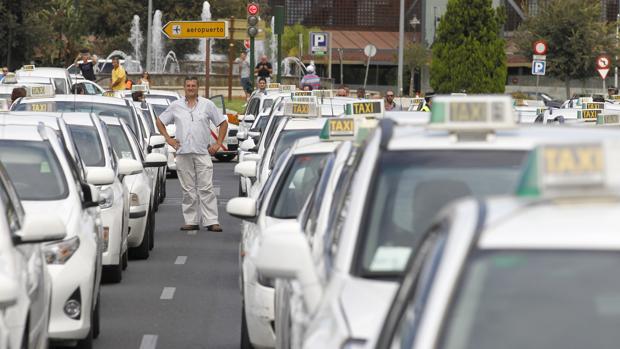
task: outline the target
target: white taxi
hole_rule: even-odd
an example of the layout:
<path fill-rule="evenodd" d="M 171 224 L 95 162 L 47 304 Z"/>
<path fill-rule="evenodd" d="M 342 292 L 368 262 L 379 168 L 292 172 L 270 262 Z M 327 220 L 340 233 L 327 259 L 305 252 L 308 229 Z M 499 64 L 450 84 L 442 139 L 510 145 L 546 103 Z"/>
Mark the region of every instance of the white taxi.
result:
<path fill-rule="evenodd" d="M 6 293 L 2 294 L 0 305 L 1 329 L 6 328 L 7 332 L 3 333 L 0 337 L 8 336 L 8 348 L 15 348 L 29 347 L 34 348 L 43 348 L 47 346 L 48 340 L 47 330 L 49 322 L 49 308 L 51 297 L 51 278 L 45 264 L 45 258 L 40 244 L 64 239 L 66 230 L 59 217 L 42 212 L 35 215 L 25 215 L 20 199 L 3 166 L 0 164 L 0 209 L 4 212 L 0 216 L 0 265 L 2 270 L 0 274 L 3 278 L 1 287 Z"/>
<path fill-rule="evenodd" d="M 119 175 L 125 176 L 138 173 L 142 170 L 132 161 L 120 161 L 115 154 L 109 139 L 106 127 L 99 117 L 82 113 L 65 113 L 62 117 L 68 126 L 74 141 L 87 170 L 87 179 L 89 183 L 97 186 L 100 190 L 100 200 L 101 216 L 103 227 L 103 252 L 102 261 L 105 278 L 112 282 L 119 283 L 122 279 L 122 271 L 127 267 L 128 259 L 128 247 L 127 240 L 129 224 L 130 202 L 129 189 L 119 180 Z"/>
<path fill-rule="evenodd" d="M 97 189 L 81 182 L 76 167 L 54 130 L 41 123 L 37 125 L 16 125 L 5 123 L 0 126 L 0 160 L 4 165 L 22 201 L 26 214 L 36 216 L 42 212 L 60 212 L 67 234 L 64 240 L 43 245 L 48 270 L 52 278 L 52 296 L 50 308 L 49 336 L 51 341 L 78 343 L 79 346 L 92 346 L 92 340 L 99 335 L 99 288 L 101 276 L 101 242 L 99 236 L 99 227 L 94 216 L 87 211 L 98 206 Z"/>
<path fill-rule="evenodd" d="M 275 334 L 272 325 L 275 317 L 274 310 L 274 289 L 273 279 L 263 277 L 258 273 L 251 259 L 244 257 L 257 248 L 263 233 L 267 227 L 286 221 L 295 220 L 300 211 L 319 178 L 327 157 L 336 149 L 338 142 L 320 142 L 317 136 L 299 139 L 291 144 L 284 150 L 273 173 L 269 178 L 257 198 L 234 198 L 227 203 L 227 213 L 245 220 L 242 230 L 242 240 L 240 244 L 241 287 L 243 303 L 242 324 L 242 347 L 247 348 L 254 346 L 261 347 L 273 347 L 275 343 Z M 252 177 L 252 172 L 246 174 Z"/>
<path fill-rule="evenodd" d="M 346 194 L 334 223 L 322 258 L 332 261 L 326 270 L 318 270 L 312 258 L 312 252 L 306 238 L 293 232 L 299 231 L 299 224 L 284 223 L 263 234 L 264 238 L 256 263 L 263 276 L 298 279 L 302 285 L 301 292 L 304 302 L 303 314 L 309 318 L 302 334 L 301 346 L 309 348 L 317 347 L 336 348 L 344 345 L 361 346 L 378 331 L 406 268 L 407 263 L 423 232 L 429 228 L 434 214 L 447 204 L 462 197 L 505 194 L 513 192 L 518 183 L 519 175 L 528 153 L 542 140 L 552 137 L 564 140 L 566 130 L 558 128 L 524 127 L 516 129 L 511 99 L 507 96 L 439 96 L 434 98 L 431 123 L 426 127 L 399 125 L 389 119 L 383 119 L 381 126 L 362 148 L 363 153 L 353 178 L 347 185 Z M 574 132 L 596 132 L 592 129 L 574 129 Z M 326 281 L 321 281 L 320 273 L 326 273 Z"/>
<path fill-rule="evenodd" d="M 620 193 L 620 145 L 616 139 L 597 140 L 554 141 L 542 145 L 532 157 L 516 197 L 463 201 L 441 212 L 434 221 L 434 226 L 423 239 L 395 300 L 382 331 L 373 348 L 491 348 L 614 347 L 620 337 L 615 325 L 618 319 L 615 299 L 620 289 L 616 275 L 617 256 L 620 249 L 620 229 L 618 200 Z"/>
<path fill-rule="evenodd" d="M 36 67 L 33 65 L 25 65 L 15 72 L 18 79 L 22 77 L 36 77 L 49 78 L 54 81 L 55 89 L 56 94 L 70 94 L 72 83 L 71 78 L 67 70 L 63 68 L 47 67 Z"/>
<path fill-rule="evenodd" d="M 155 214 L 154 205 L 159 198 L 154 195 L 157 177 L 150 175 L 144 171 L 138 171 L 139 168 L 157 168 L 166 165 L 168 159 L 162 154 L 152 153 L 145 156 L 136 138 L 124 121 L 117 118 L 105 117 L 101 119 L 107 124 L 109 139 L 120 163 L 129 160 L 136 169 L 135 174 L 124 176 L 123 181 L 130 192 L 130 203 L 128 245 L 130 249 L 130 257 L 140 259 L 147 259 L 154 244 Z M 163 145 L 164 141 L 160 139 L 158 144 L 152 143 L 151 145 Z M 150 139 L 154 141 L 155 137 Z"/>

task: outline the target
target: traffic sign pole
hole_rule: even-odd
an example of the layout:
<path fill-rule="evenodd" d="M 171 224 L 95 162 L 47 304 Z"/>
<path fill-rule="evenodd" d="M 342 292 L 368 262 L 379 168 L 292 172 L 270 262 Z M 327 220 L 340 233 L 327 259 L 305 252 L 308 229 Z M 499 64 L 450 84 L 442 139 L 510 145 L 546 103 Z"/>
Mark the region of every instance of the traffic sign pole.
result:
<path fill-rule="evenodd" d="M 252 74 L 251 75 L 251 85 L 253 89 L 255 85 L 255 80 L 253 72 L 255 67 L 255 57 L 254 53 L 255 47 L 255 40 L 252 36 L 250 39 L 250 70 Z"/>
<path fill-rule="evenodd" d="M 234 41 L 233 39 L 234 17 L 230 16 L 230 22 L 231 24 L 229 29 L 230 33 L 229 44 L 229 59 L 228 82 L 228 101 L 230 102 L 232 99 L 232 89 L 233 71 L 233 67 L 234 63 L 233 59 L 234 53 Z M 241 64 L 239 72 L 241 75 Z"/>
<path fill-rule="evenodd" d="M 206 39 L 205 42 L 206 47 L 205 50 L 205 97 L 209 99 L 210 79 L 210 39 Z"/>

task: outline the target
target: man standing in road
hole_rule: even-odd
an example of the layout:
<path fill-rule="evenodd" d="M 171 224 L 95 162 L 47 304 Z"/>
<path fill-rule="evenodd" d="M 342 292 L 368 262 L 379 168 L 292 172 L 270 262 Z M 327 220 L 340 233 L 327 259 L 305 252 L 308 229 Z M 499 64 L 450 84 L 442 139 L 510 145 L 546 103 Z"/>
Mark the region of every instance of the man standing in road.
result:
<path fill-rule="evenodd" d="M 121 65 L 118 57 L 113 57 L 112 62 L 113 68 L 111 78 L 110 89 L 116 91 L 121 90 L 125 90 L 126 84 L 126 77 L 127 79 L 126 73 L 124 69 Z"/>
<path fill-rule="evenodd" d="M 245 51 L 242 51 L 239 57 L 235 61 L 239 66 L 240 82 L 243 89 L 245 93 L 247 100 L 250 96 L 252 91 L 252 85 L 250 79 L 250 65 Z"/>
<path fill-rule="evenodd" d="M 82 50 L 80 54 L 76 59 L 75 63 L 78 67 L 83 77 L 87 80 L 91 81 L 95 81 L 96 79 L 94 71 L 94 68 L 97 63 L 97 58 L 96 54 L 91 57 L 90 53 L 86 50 Z"/>
<path fill-rule="evenodd" d="M 218 219 L 217 199 L 213 185 L 213 166 L 211 158 L 221 147 L 229 129 L 226 119 L 211 100 L 198 96 L 198 81 L 196 77 L 191 76 L 184 79 L 185 98 L 174 102 L 157 118 L 157 126 L 159 131 L 166 139 L 167 143 L 176 150 L 176 157 L 177 171 L 183 194 L 182 209 L 185 223 L 180 229 L 184 231 L 189 230 L 198 230 L 201 223 L 210 231 L 222 232 Z M 219 127 L 217 142 L 212 142 L 210 122 Z M 176 127 L 176 138 L 172 138 L 168 135 L 165 125 L 173 123 Z"/>
<path fill-rule="evenodd" d="M 270 77 L 273 71 L 271 63 L 267 60 L 267 56 L 263 55 L 260 59 L 255 68 L 255 72 L 260 80 L 260 78 L 264 78 L 268 81 L 266 82 L 269 83 Z"/>

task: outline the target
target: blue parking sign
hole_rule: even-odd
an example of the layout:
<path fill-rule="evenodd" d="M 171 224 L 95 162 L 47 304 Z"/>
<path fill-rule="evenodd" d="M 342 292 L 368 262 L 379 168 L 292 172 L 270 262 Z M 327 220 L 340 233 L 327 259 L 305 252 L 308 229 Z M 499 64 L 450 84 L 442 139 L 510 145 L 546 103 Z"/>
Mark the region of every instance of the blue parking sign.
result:
<path fill-rule="evenodd" d="M 319 55 L 327 53 L 329 45 L 329 33 L 325 32 L 310 32 L 310 54 L 314 55 L 318 54 Z"/>
<path fill-rule="evenodd" d="M 546 61 L 542 60 L 533 60 L 532 63 L 532 75 L 545 75 L 546 67 Z"/>

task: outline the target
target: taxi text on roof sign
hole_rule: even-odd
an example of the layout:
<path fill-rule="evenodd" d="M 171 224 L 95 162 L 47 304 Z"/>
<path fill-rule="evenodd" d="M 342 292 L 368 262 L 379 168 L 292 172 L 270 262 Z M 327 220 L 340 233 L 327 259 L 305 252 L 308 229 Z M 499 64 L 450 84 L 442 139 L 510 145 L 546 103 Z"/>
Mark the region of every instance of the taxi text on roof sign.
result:
<path fill-rule="evenodd" d="M 51 102 L 52 103 L 32 103 L 26 104 L 26 108 L 28 111 L 39 112 L 51 112 L 55 111 L 55 103 Z"/>
<path fill-rule="evenodd" d="M 39 86 L 28 86 L 26 89 L 28 98 L 29 97 L 53 97 L 55 96 L 55 92 L 52 86 L 50 85 L 43 85 Z"/>
<path fill-rule="evenodd" d="M 292 92 L 292 97 L 308 96 L 312 96 L 312 91 L 296 91 Z"/>
<path fill-rule="evenodd" d="M 170 21 L 162 29 L 163 33 L 170 39 L 189 39 L 204 38 L 223 39 L 228 38 L 229 31 L 228 28 L 228 21 Z"/>
<path fill-rule="evenodd" d="M 294 100 L 286 103 L 284 107 L 284 115 L 286 116 L 308 118 L 313 118 L 320 117 L 320 109 L 315 102 L 300 101 Z M 310 98 L 308 97 L 298 97 L 301 98 Z"/>
<path fill-rule="evenodd" d="M 34 71 L 35 69 L 35 65 L 24 65 L 22 68 L 23 71 Z"/>
<path fill-rule="evenodd" d="M 333 98 L 334 96 L 333 91 L 331 90 L 314 90 L 310 92 L 312 93 L 312 95 L 317 97 L 318 98 Z"/>
<path fill-rule="evenodd" d="M 280 85 L 279 88 L 280 93 L 283 93 L 292 92 L 296 90 L 296 86 L 294 85 Z"/>
<path fill-rule="evenodd" d="M 602 125 L 616 125 L 620 124 L 620 115 L 618 114 L 599 114 L 597 117 L 597 124 Z"/>
<path fill-rule="evenodd" d="M 513 127 L 515 122 L 512 107 L 512 101 L 510 96 L 494 95 L 478 95 L 476 96 L 437 96 L 433 98 L 433 102 L 430 127 L 436 128 L 456 130 L 487 130 L 491 129 Z"/>
<path fill-rule="evenodd" d="M 279 89 L 280 85 L 280 83 L 269 83 L 267 87 L 267 88 L 272 89 Z"/>
<path fill-rule="evenodd" d="M 620 183 L 620 143 L 615 141 L 590 142 L 551 144 L 540 145 L 531 155 L 517 193 L 522 196 L 537 196 L 541 195 L 559 197 L 601 195 L 601 189 L 605 192 L 611 189 L 617 190 Z"/>
<path fill-rule="evenodd" d="M 369 118 L 382 117 L 385 111 L 384 102 L 383 100 L 359 100 L 361 101 L 350 102 L 345 105 L 345 114 L 349 116 L 365 117 Z"/>
<path fill-rule="evenodd" d="M 354 118 L 336 118 L 332 119 L 329 119 L 325 124 L 320 135 L 320 139 L 329 141 L 342 140 L 350 140 L 354 139 L 356 132 L 356 124 Z"/>
<path fill-rule="evenodd" d="M 149 89 L 147 85 L 141 84 L 135 84 L 137 85 L 132 85 L 132 92 L 139 92 L 137 91 L 144 92 L 148 92 Z"/>

